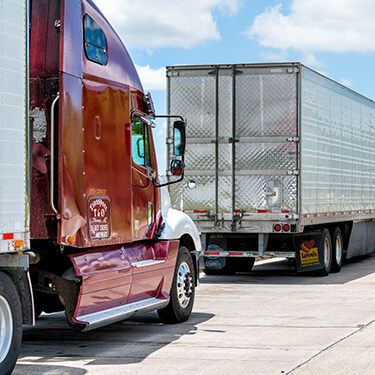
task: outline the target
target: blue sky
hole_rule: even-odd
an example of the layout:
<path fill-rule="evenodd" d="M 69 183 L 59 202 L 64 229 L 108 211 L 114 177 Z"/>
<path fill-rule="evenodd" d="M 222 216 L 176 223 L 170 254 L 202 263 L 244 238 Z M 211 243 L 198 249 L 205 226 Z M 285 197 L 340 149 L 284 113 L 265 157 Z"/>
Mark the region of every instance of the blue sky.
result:
<path fill-rule="evenodd" d="M 158 114 L 166 114 L 165 67 L 169 65 L 254 63 L 284 61 L 299 61 L 362 94 L 375 101 L 375 4 L 373 0 L 194 0 L 94 0 L 109 20 L 124 42 L 139 72 L 145 91 L 151 91 Z M 157 139 L 157 154 L 159 162 L 159 170 L 162 175 L 165 169 L 165 125 L 163 121 L 158 121 L 154 134 Z"/>

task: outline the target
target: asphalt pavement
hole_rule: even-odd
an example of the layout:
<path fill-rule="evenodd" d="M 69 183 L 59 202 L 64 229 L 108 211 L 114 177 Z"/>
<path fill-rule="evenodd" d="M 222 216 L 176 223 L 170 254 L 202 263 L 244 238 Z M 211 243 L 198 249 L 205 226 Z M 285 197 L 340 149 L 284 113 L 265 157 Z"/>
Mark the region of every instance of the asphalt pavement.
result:
<path fill-rule="evenodd" d="M 77 332 L 68 326 L 62 313 L 41 316 L 35 327 L 24 327 L 23 344 L 14 375 L 43 375 L 192 374 L 218 375 L 223 374 L 251 374 L 262 375 L 291 374 L 295 375 L 326 374 L 375 374 L 375 254 L 353 260 L 344 265 L 340 273 L 322 277 L 308 275 L 300 276 L 295 273 L 292 263 L 287 260 L 258 262 L 251 273 L 232 276 L 203 276 L 196 292 L 196 300 L 192 316 L 188 322 L 177 325 L 163 325 L 155 312 L 85 333 Z"/>

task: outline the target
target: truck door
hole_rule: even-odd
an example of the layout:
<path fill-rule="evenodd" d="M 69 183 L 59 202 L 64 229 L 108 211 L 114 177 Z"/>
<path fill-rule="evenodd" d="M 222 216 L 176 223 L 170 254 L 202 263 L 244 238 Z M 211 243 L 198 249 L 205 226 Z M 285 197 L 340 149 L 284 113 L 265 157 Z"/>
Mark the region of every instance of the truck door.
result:
<path fill-rule="evenodd" d="M 131 138 L 132 158 L 132 202 L 133 224 L 133 240 L 136 241 L 146 239 L 151 239 L 153 235 L 155 223 L 155 188 L 153 184 L 152 177 L 154 170 L 152 163 L 150 132 L 149 126 L 138 117 L 133 117 L 132 122 L 132 134 Z"/>

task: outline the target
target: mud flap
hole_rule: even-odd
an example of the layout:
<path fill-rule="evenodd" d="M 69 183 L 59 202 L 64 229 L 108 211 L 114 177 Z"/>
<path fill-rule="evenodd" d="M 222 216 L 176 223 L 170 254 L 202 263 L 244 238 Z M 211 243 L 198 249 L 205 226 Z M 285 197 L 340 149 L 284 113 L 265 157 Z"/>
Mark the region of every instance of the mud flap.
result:
<path fill-rule="evenodd" d="M 204 268 L 202 269 L 213 270 L 220 270 L 224 268 L 226 266 L 227 262 L 227 258 L 225 257 L 214 256 L 210 256 L 208 257 L 204 257 Z M 224 251 L 227 249 L 225 237 L 221 237 L 219 238 L 211 238 L 210 242 L 214 242 L 215 243 L 210 243 L 207 248 L 207 251 L 212 252 L 216 252 Z"/>
<path fill-rule="evenodd" d="M 297 272 L 305 272 L 319 270 L 324 268 L 323 242 L 322 239 L 321 230 L 316 232 L 312 232 L 298 236 L 293 237 L 294 246 L 296 257 L 296 268 Z"/>
<path fill-rule="evenodd" d="M 204 269 L 213 270 L 219 270 L 225 267 L 226 263 L 226 258 L 224 257 L 204 257 Z"/>

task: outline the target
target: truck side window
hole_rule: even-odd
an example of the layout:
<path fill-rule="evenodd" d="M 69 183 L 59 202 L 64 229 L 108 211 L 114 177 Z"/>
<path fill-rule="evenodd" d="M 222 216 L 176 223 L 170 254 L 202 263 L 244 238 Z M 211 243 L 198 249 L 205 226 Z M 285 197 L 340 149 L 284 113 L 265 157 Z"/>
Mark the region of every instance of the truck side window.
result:
<path fill-rule="evenodd" d="M 107 44 L 104 32 L 94 20 L 89 16 L 85 14 L 84 21 L 84 39 L 85 53 L 87 58 L 92 61 L 102 65 L 106 64 L 108 59 L 107 54 Z"/>
<path fill-rule="evenodd" d="M 133 160 L 136 164 L 141 165 L 147 167 L 151 167 L 150 145 L 147 125 L 138 118 L 134 118 L 132 122 L 132 156 Z"/>

